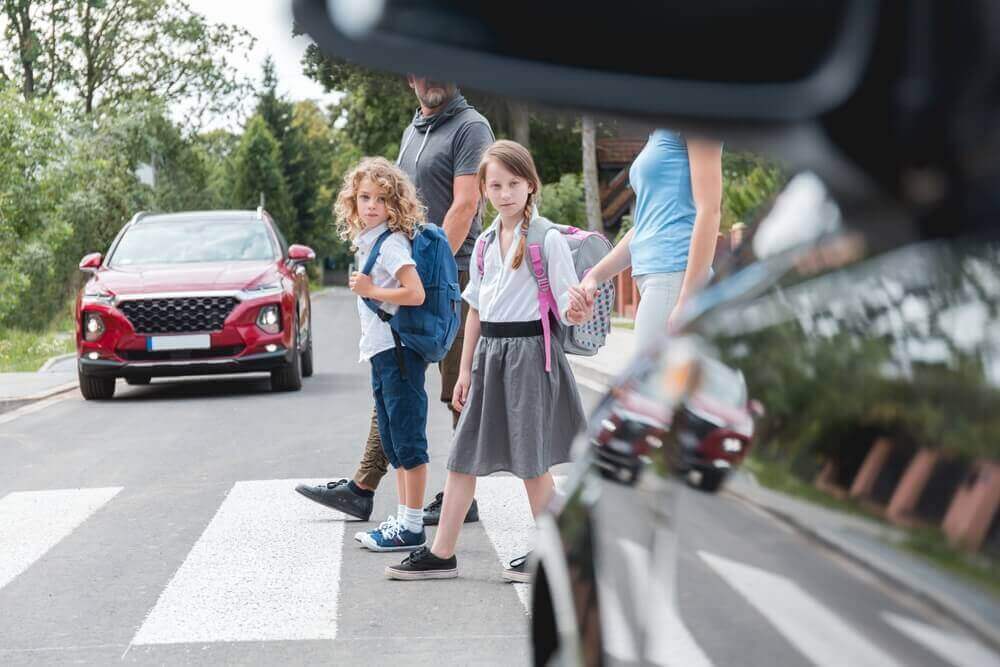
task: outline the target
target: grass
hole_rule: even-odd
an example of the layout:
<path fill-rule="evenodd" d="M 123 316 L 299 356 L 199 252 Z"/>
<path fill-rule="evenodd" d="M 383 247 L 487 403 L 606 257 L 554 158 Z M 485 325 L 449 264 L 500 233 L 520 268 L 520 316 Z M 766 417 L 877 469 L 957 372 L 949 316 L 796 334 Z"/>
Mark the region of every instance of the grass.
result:
<path fill-rule="evenodd" d="M 994 595 L 1000 597 L 1000 561 L 984 554 L 969 554 L 951 547 L 939 529 L 930 527 L 906 528 L 894 527 L 906 533 L 906 538 L 898 545 L 935 566 L 952 573 L 979 587 L 983 587 Z M 819 489 L 796 476 L 784 465 L 750 457 L 744 463 L 744 467 L 752 472 L 760 484 L 766 487 L 830 509 L 846 512 L 884 523 L 884 518 L 857 501 L 850 499 L 839 499 Z"/>
<path fill-rule="evenodd" d="M 626 319 L 612 318 L 612 326 L 617 328 L 630 330 L 634 330 L 635 325 L 633 320 Z"/>
<path fill-rule="evenodd" d="M 917 528 L 909 531 L 909 536 L 901 545 L 906 549 L 930 562 L 957 575 L 978 586 L 982 586 L 996 597 L 1000 597 L 1000 561 L 983 554 L 969 554 L 952 548 L 941 531 L 935 528 Z"/>
<path fill-rule="evenodd" d="M 51 357 L 72 352 L 76 349 L 72 332 L 52 331 L 41 333 L 37 332 L 7 329 L 0 331 L 0 372 L 35 372 Z"/>

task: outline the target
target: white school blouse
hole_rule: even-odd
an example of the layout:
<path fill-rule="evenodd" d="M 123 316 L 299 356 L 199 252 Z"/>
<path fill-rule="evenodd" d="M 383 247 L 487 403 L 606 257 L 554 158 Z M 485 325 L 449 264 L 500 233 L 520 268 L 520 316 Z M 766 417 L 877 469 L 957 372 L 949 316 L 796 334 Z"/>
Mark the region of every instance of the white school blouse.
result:
<path fill-rule="evenodd" d="M 531 272 L 531 260 L 526 248 L 523 264 L 515 270 L 510 268 L 523 232 L 519 224 L 505 258 L 501 256 L 501 247 L 498 227 L 497 234 L 486 250 L 483 276 L 479 272 L 477 259 L 480 244 L 485 243 L 488 231 L 478 237 L 470 264 L 470 280 L 463 294 L 464 301 L 479 312 L 480 321 L 488 322 L 519 322 L 540 320 L 537 283 Z M 569 307 L 569 288 L 579 283 L 573 264 L 571 251 L 565 238 L 559 233 L 548 233 L 545 237 L 544 255 L 547 259 L 546 269 L 551 289 L 559 308 L 558 318 L 565 326 L 570 324 L 564 317 Z"/>
<path fill-rule="evenodd" d="M 395 288 L 401 286 L 395 276 L 402 267 L 415 264 L 411 254 L 411 244 L 406 235 L 400 232 L 395 232 L 384 241 L 371 273 L 372 283 L 379 287 Z M 360 295 L 357 299 L 357 307 L 361 324 L 361 337 L 359 343 L 359 362 L 364 362 L 383 351 L 395 348 L 394 340 L 388 323 L 382 321 L 365 303 Z M 363 232 L 355 241 L 358 251 L 356 255 L 356 270 L 360 272 L 364 268 L 371 250 L 377 240 L 388 227 L 385 222 L 377 227 Z M 382 309 L 390 313 L 395 313 L 400 306 L 383 302 Z"/>

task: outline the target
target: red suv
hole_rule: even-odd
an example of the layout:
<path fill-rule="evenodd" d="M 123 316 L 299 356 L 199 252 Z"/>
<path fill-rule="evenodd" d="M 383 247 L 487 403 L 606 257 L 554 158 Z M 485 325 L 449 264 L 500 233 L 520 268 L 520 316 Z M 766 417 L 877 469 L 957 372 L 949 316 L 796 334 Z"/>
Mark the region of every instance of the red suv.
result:
<path fill-rule="evenodd" d="M 288 246 L 270 215 L 262 209 L 255 211 L 219 211 L 160 214 L 139 213 L 121 229 L 105 258 L 99 252 L 84 256 L 79 269 L 92 273 L 75 302 L 79 384 L 85 399 L 109 399 L 114 395 L 116 378 L 123 377 L 129 385 L 148 384 L 151 377 L 270 371 L 272 390 L 296 390 L 313 371 L 310 296 L 304 264 L 316 258 L 312 249 L 301 245 Z"/>

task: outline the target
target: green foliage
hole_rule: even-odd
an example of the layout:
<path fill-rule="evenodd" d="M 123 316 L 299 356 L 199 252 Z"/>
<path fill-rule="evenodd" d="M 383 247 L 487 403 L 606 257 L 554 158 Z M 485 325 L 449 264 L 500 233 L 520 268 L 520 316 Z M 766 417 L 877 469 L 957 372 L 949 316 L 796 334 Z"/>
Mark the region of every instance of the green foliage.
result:
<path fill-rule="evenodd" d="M 780 168 L 760 157 L 749 153 L 723 152 L 723 212 L 721 228 L 728 231 L 734 223 L 741 222 L 750 225 L 762 206 L 774 197 L 787 180 Z"/>
<path fill-rule="evenodd" d="M 531 142 L 531 152 L 541 179 L 543 183 L 553 183 L 559 181 L 566 174 L 580 174 L 582 170 L 582 158 L 580 132 L 577 121 L 558 116 L 533 113 L 530 122 Z"/>
<path fill-rule="evenodd" d="M 280 147 L 261 116 L 255 115 L 248 122 L 234 159 L 232 202 L 235 208 L 253 209 L 258 207 L 262 193 L 265 207 L 277 222 L 283 233 L 287 235 L 294 230 L 294 214 L 281 167 Z"/>
<path fill-rule="evenodd" d="M 565 174 L 555 183 L 543 185 L 539 209 L 540 214 L 556 223 L 574 226 L 583 229 L 587 228 L 586 214 L 582 178 L 579 174 Z"/>
<path fill-rule="evenodd" d="M 315 45 L 309 45 L 303 60 L 304 73 L 320 83 L 329 92 L 338 91 L 346 94 L 331 110 L 331 116 L 338 120 L 343 140 L 353 146 L 360 155 L 378 155 L 395 158 L 403 131 L 412 119 L 417 103 L 413 94 L 403 77 L 367 69 L 340 59 L 326 57 Z"/>
<path fill-rule="evenodd" d="M 199 121 L 204 110 L 225 111 L 245 96 L 249 83 L 227 64 L 226 57 L 251 49 L 254 38 L 236 25 L 213 24 L 179 0 L 118 0 L 112 3 L 95 0 L 6 0 L 2 7 L 8 21 L 6 58 L 0 61 L 3 70 L 20 74 L 19 87 L 25 99 L 68 93 L 66 98 L 80 105 L 84 112 L 116 109 L 140 99 L 185 99 L 193 110 L 188 120 Z"/>

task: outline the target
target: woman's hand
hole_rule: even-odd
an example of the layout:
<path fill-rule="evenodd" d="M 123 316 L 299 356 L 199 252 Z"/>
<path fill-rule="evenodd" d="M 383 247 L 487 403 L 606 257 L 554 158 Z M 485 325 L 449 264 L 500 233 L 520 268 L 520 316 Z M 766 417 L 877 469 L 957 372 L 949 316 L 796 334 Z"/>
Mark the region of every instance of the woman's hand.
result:
<path fill-rule="evenodd" d="M 675 305 L 667 321 L 667 332 L 669 335 L 673 335 L 677 333 L 684 321 L 681 315 L 682 311 L 686 308 L 686 301 L 681 299 Z"/>
<path fill-rule="evenodd" d="M 349 279 L 349 286 L 352 292 L 362 297 L 369 297 L 373 289 L 373 284 L 370 276 L 359 272 L 353 272 Z"/>
<path fill-rule="evenodd" d="M 574 309 L 584 311 L 589 308 L 592 309 L 597 289 L 597 283 L 588 275 L 576 286 L 571 286 L 569 290 L 570 306 L 572 311 Z"/>
<path fill-rule="evenodd" d="M 454 387 L 452 399 L 452 406 L 458 413 L 462 412 L 467 399 L 471 384 L 471 374 L 465 371 L 461 371 Z"/>

